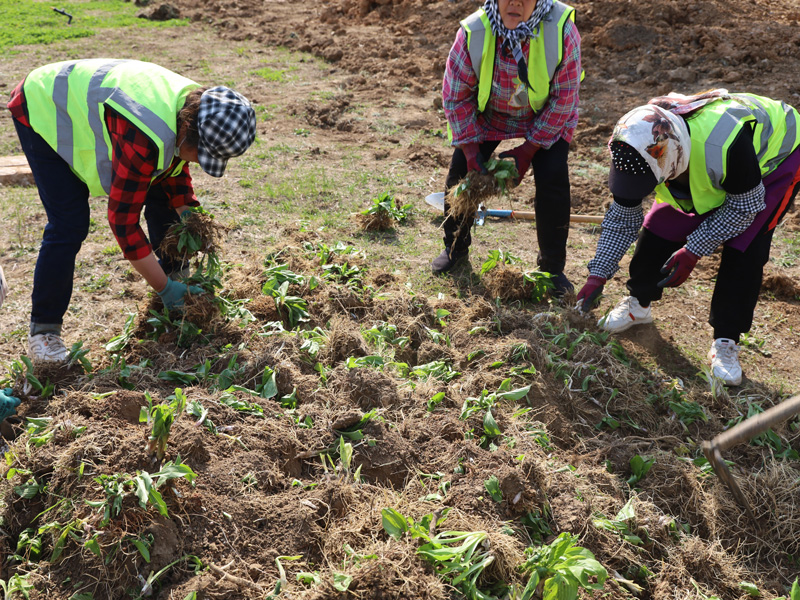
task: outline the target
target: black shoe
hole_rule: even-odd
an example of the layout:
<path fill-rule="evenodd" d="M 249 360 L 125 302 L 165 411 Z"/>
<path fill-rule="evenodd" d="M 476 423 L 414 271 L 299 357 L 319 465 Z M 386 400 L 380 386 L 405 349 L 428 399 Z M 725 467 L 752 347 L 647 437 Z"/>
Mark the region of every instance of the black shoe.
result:
<path fill-rule="evenodd" d="M 449 249 L 445 248 L 432 262 L 431 267 L 433 274 L 440 274 L 447 273 L 463 261 L 468 258 L 469 251 L 468 250 L 450 253 Z"/>
<path fill-rule="evenodd" d="M 551 296 L 558 298 L 560 298 L 568 294 L 574 293 L 574 287 L 563 272 L 551 275 L 551 281 L 554 287 L 550 292 Z"/>

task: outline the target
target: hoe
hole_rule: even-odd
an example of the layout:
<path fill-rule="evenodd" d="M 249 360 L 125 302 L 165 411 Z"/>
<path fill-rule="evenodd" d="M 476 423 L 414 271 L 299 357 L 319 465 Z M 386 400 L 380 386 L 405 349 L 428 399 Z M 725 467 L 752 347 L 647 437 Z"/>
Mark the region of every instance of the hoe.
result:
<path fill-rule="evenodd" d="M 800 412 L 800 394 L 785 401 L 745 420 L 728 430 L 718 435 L 709 442 L 703 442 L 702 447 L 704 454 L 718 476 L 722 480 L 753 523 L 760 529 L 760 524 L 754 515 L 750 505 L 722 457 L 721 452 L 726 450 L 741 442 L 748 441 L 773 426 L 787 419 Z"/>

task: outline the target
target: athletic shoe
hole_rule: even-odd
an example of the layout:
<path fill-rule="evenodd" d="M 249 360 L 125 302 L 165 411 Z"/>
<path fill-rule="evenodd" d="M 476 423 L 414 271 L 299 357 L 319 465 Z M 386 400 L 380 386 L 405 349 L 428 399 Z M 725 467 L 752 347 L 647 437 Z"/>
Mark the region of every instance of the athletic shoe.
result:
<path fill-rule="evenodd" d="M 650 306 L 646 307 L 642 307 L 637 299 L 631 296 L 627 296 L 608 314 L 603 317 L 598 321 L 598 325 L 605 330 L 614 333 L 618 333 L 626 330 L 635 325 L 651 323 L 653 320 Z"/>
<path fill-rule="evenodd" d="M 742 378 L 742 370 L 738 359 L 738 355 L 741 349 L 733 340 L 725 338 L 718 338 L 714 342 L 709 352 L 708 357 L 711 361 L 712 372 L 714 376 L 722 380 L 726 386 L 737 386 L 741 384 Z"/>
<path fill-rule="evenodd" d="M 28 354 L 30 359 L 34 362 L 57 363 L 67 363 L 69 353 L 61 337 L 54 333 L 40 333 L 42 334 L 28 335 L 28 341 L 29 347 Z"/>

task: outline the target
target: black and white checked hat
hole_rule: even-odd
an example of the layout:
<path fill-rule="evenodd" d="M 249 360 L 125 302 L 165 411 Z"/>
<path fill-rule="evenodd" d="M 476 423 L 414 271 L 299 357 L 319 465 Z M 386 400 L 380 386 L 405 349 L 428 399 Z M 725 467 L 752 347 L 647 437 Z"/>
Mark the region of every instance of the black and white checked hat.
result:
<path fill-rule="evenodd" d="M 198 150 L 198 162 L 204 171 L 214 177 L 221 177 L 224 172 L 228 159 L 243 154 L 254 141 L 256 133 L 256 119 L 255 112 L 250 103 L 244 96 L 224 86 L 218 86 L 207 90 L 201 96 L 197 120 L 199 137 Z"/>

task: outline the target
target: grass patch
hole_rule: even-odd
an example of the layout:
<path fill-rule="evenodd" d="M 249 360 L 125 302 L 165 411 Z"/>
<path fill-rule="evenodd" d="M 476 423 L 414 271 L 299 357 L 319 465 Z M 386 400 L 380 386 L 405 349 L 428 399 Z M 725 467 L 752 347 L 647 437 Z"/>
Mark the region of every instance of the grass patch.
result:
<path fill-rule="evenodd" d="M 63 0 L 58 7 L 73 17 L 70 25 L 67 17 L 54 11 L 51 4 L 47 2 L 26 0 L 0 0 L 0 12 L 3 16 L 0 26 L 0 50 L 7 52 L 16 52 L 9 49 L 19 45 L 44 45 L 63 40 L 91 37 L 100 29 L 129 27 L 158 28 L 186 25 L 186 20 L 176 20 L 158 22 L 137 18 L 137 13 L 141 10 L 133 3 L 120 0 L 109 0 L 81 2 L 74 0 Z"/>

